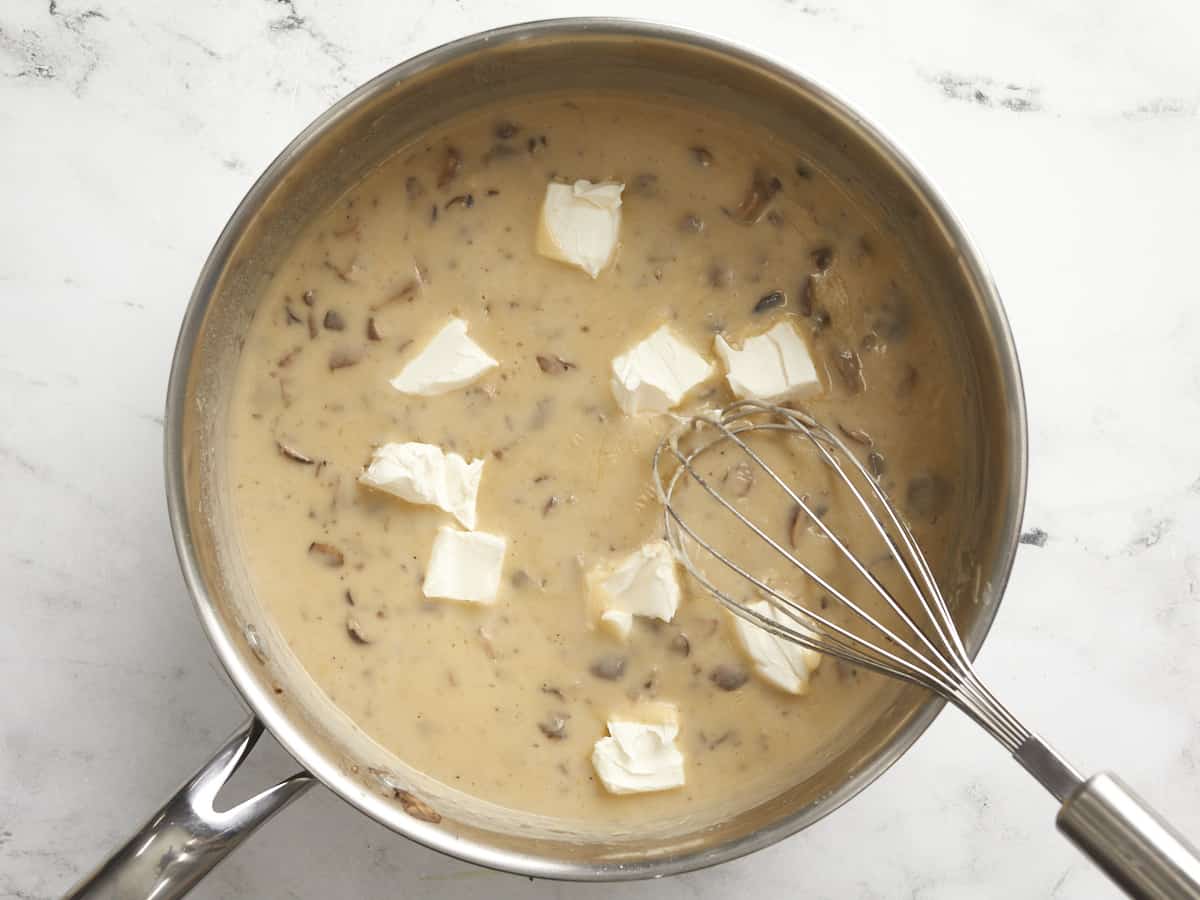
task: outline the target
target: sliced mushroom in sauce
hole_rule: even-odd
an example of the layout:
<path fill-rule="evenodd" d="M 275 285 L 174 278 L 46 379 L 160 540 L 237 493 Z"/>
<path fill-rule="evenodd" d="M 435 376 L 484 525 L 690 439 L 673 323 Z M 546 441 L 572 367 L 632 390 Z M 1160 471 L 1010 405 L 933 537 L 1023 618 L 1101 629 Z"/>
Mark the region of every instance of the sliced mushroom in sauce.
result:
<path fill-rule="evenodd" d="M 601 656 L 593 661 L 589 667 L 590 673 L 597 678 L 605 680 L 618 680 L 624 675 L 627 663 L 627 657 L 620 654 L 610 653 Z"/>
<path fill-rule="evenodd" d="M 740 666 L 728 664 L 719 664 L 710 671 L 710 681 L 723 691 L 731 692 L 739 689 L 745 685 L 749 678 L 749 674 Z"/>
<path fill-rule="evenodd" d="M 309 555 L 315 559 L 332 568 L 338 568 L 344 565 L 345 559 L 343 552 L 334 545 L 324 542 L 312 542 L 308 549 Z"/>
<path fill-rule="evenodd" d="M 738 206 L 730 214 L 734 220 L 743 224 L 754 224 L 760 220 L 774 197 L 782 189 L 782 184 L 778 178 L 760 169 L 755 169 L 749 187 Z"/>

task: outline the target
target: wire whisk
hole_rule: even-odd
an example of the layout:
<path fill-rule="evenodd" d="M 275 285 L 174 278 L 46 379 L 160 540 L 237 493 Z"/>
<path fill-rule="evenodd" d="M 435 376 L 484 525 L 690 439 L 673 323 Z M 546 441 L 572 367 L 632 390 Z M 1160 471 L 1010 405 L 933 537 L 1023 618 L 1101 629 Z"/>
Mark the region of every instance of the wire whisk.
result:
<path fill-rule="evenodd" d="M 947 602 L 910 527 L 880 483 L 841 437 L 807 412 L 746 399 L 720 412 L 686 418 L 660 444 L 653 457 L 653 478 L 664 508 L 665 533 L 678 559 L 691 576 L 732 613 L 785 640 L 925 688 L 952 702 L 1002 744 L 1062 805 L 1057 818 L 1058 827 L 1132 896 L 1160 900 L 1200 900 L 1200 858 L 1188 842 L 1114 777 L 1104 773 L 1087 780 L 1022 723 L 991 692 L 976 673 Z M 845 590 L 745 510 L 725 494 L 723 481 L 701 469 L 711 455 L 729 451 L 779 489 L 860 580 L 859 592 Z M 800 484 L 792 484 L 764 459 L 763 439 L 801 453 L 811 450 L 833 477 L 838 496 L 845 496 L 853 513 L 863 514 L 896 568 L 908 602 L 902 602 L 828 522 Z M 680 493 L 694 484 L 785 562 L 799 571 L 834 603 L 827 609 L 802 599 L 813 592 L 788 592 L 704 535 L 681 508 Z M 732 573 L 740 587 L 753 587 L 752 597 L 725 585 L 715 573 Z M 764 598 L 780 616 L 767 616 L 750 606 Z"/>

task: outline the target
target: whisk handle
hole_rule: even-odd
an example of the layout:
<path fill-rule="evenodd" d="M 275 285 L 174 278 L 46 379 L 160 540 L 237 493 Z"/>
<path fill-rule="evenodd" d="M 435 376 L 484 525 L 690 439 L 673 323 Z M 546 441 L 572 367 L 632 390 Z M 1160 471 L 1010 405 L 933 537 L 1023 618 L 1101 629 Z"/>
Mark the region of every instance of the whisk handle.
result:
<path fill-rule="evenodd" d="M 1200 854 L 1160 816 L 1112 774 L 1099 774 L 1084 782 L 1066 797 L 1056 819 L 1058 828 L 1130 896 L 1143 900 L 1200 900 Z"/>

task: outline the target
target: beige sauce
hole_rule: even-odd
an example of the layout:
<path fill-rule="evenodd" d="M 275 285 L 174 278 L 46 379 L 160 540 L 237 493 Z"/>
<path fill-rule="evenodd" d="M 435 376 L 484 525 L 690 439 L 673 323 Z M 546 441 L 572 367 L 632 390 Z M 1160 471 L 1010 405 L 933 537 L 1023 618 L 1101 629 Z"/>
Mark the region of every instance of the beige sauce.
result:
<path fill-rule="evenodd" d="M 887 489 L 905 506 L 927 546 L 945 544 L 963 459 L 961 398 L 945 347 L 895 241 L 821 171 L 764 133 L 733 119 L 642 102 L 601 98 L 523 103 L 466 119 L 398 153 L 314 223 L 280 269 L 246 337 L 231 420 L 231 463 L 240 536 L 255 589 L 303 665 L 329 697 L 383 747 L 446 784 L 509 808 L 600 823 L 685 815 L 755 800 L 813 770 L 824 748 L 859 721 L 881 681 L 826 659 L 806 696 L 785 695 L 752 675 L 733 691 L 716 684 L 715 671 L 750 671 L 725 612 L 691 585 L 672 624 L 638 621 L 626 645 L 589 623 L 583 573 L 594 564 L 619 558 L 662 534 L 662 513 L 651 488 L 650 455 L 669 425 L 663 416 L 623 417 L 609 390 L 610 361 L 663 323 L 714 363 L 713 338 L 720 331 L 736 342 L 789 317 L 806 337 L 825 387 L 808 406 L 848 430 L 870 434 Z M 509 539 L 501 592 L 494 606 L 425 600 L 420 590 L 434 532 L 451 517 L 362 487 L 355 482 L 375 446 L 388 441 L 424 441 L 485 462 L 477 528 Z M 591 770 L 590 755 L 610 713 L 640 698 L 668 701 L 678 707 L 688 784 L 678 790 L 628 797 L 608 796 Z M 625 185 L 620 253 L 598 279 L 534 253 L 535 228 L 547 181 L 557 179 L 621 180 Z M 468 321 L 471 337 L 501 363 L 472 386 L 430 399 L 400 395 L 387 382 L 453 314 Z M 721 407 L 732 398 L 719 376 L 690 395 L 689 406 Z M 625 662 L 619 679 L 597 678 L 592 667 L 614 654 Z M 907 413 L 917 407 L 938 430 L 914 429 Z M 335 548 L 343 563 L 309 551 L 314 541 Z M 757 171 L 763 209 L 746 200 Z M 539 355 L 568 362 L 544 371 Z"/>

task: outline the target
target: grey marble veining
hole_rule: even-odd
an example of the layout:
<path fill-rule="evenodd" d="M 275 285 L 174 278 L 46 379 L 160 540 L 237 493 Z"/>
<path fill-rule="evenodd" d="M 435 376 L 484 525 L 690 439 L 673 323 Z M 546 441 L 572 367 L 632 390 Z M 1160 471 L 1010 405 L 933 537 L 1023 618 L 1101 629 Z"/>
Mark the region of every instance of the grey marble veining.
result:
<path fill-rule="evenodd" d="M 0 500 L 8 517 L 0 547 L 5 616 L 0 627 L 0 896 L 37 900 L 55 896 L 157 805 L 242 716 L 193 617 L 173 556 L 161 487 L 161 407 L 177 325 L 199 266 L 228 214 L 274 153 L 334 99 L 397 60 L 473 30 L 514 21 L 597 11 L 593 4 L 539 0 L 319 4 L 314 0 L 168 4 L 137 0 L 11 0 L 0 7 Z M 1114 768 L 1194 836 L 1200 834 L 1200 355 L 1200 281 L 1194 272 L 1200 185 L 1200 7 L 1170 0 L 923 4 L 862 0 L 720 4 L 611 0 L 604 13 L 650 17 L 713 32 L 786 60 L 846 96 L 891 133 L 931 173 L 981 245 L 1005 296 L 1027 378 L 1032 451 L 1026 532 L 1007 597 L 979 665 L 1000 696 L 1084 769 Z M 1089 900 L 1114 893 L 1052 830 L 1053 802 L 964 718 L 948 712 L 892 771 L 847 807 L 794 839 L 742 861 L 677 879 L 615 887 L 537 883 L 468 867 L 396 838 L 320 790 L 310 793 L 241 849 L 199 888 L 198 897 L 602 898 L 918 898 L 924 900 L 1037 897 Z M 287 756 L 268 746 L 238 778 L 247 786 L 291 771 Z"/>

